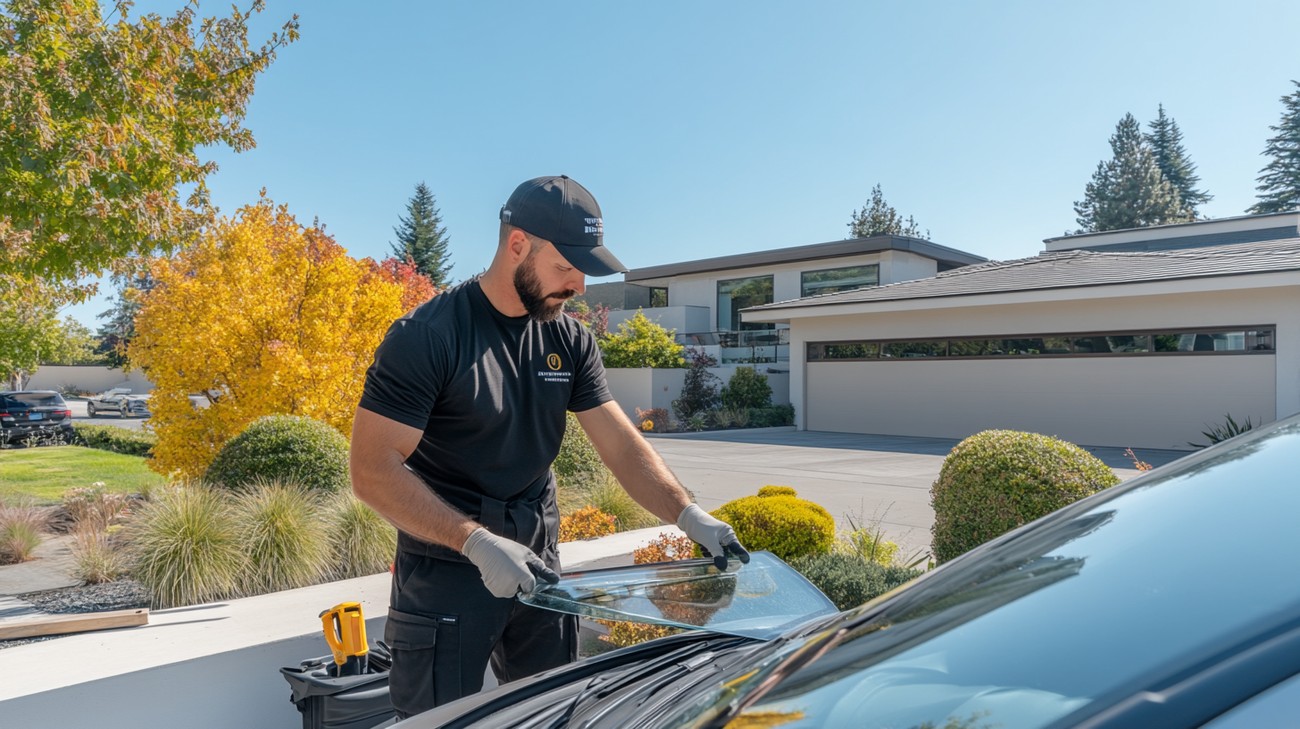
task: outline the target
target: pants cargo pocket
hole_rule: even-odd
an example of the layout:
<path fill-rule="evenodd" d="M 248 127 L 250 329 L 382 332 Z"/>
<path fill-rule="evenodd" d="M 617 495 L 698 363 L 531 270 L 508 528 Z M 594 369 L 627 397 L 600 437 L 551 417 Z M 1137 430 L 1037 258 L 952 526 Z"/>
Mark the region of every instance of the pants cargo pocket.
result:
<path fill-rule="evenodd" d="M 437 615 L 431 616 L 408 613 L 390 608 L 384 632 L 385 640 L 392 652 L 393 662 L 389 677 L 390 697 L 399 717 L 403 719 L 428 710 L 439 704 L 448 702 L 460 697 L 459 636 L 459 621 L 457 617 Z"/>

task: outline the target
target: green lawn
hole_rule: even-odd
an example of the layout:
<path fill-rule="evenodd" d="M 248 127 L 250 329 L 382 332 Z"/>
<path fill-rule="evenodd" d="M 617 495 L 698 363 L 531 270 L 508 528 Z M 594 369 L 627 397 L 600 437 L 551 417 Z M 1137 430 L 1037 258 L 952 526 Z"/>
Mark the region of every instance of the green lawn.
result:
<path fill-rule="evenodd" d="M 141 493 L 165 483 L 166 478 L 148 469 L 144 458 L 77 446 L 48 446 L 31 448 L 0 450 L 0 499 L 28 498 L 44 504 L 58 503 L 66 490 L 76 487 L 87 487 L 96 482 L 103 482 L 105 489 L 112 492 Z"/>

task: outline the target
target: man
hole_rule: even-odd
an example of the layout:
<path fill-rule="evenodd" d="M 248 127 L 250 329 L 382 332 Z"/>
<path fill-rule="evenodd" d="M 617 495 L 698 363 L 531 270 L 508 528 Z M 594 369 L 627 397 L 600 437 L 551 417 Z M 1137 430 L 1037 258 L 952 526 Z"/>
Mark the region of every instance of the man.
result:
<path fill-rule="evenodd" d="M 577 618 L 526 606 L 513 597 L 534 588 L 538 579 L 556 582 L 558 516 L 551 466 L 563 438 L 566 410 L 574 412 L 599 454 L 627 491 L 653 514 L 678 526 L 725 566 L 727 552 L 749 561 L 731 528 L 701 510 L 611 398 L 594 337 L 578 322 L 561 314 L 566 300 L 585 291 L 584 275 L 603 276 L 626 270 L 604 245 L 601 212 L 589 192 L 565 176 L 533 179 L 519 186 L 502 209 L 498 248 L 487 272 L 432 299 L 395 322 L 375 355 L 356 414 L 352 438 L 351 470 L 354 493 L 400 529 L 385 639 L 394 652 L 389 691 L 400 718 L 478 691 L 489 659 L 499 680 L 508 682 L 576 659 Z"/>

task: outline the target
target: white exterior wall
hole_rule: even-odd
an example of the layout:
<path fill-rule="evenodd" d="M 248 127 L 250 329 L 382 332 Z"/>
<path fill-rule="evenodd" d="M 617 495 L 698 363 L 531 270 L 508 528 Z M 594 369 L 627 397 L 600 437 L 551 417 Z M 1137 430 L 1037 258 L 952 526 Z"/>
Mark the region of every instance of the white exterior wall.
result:
<path fill-rule="evenodd" d="M 958 438 L 987 428 L 1010 427 L 1054 434 L 1080 444 L 1185 449 L 1188 441 L 1203 442 L 1205 426 L 1221 423 L 1226 414 L 1268 421 L 1300 411 L 1300 286 L 1276 276 L 1281 286 L 1245 288 L 1243 281 L 1261 284 L 1261 277 L 1207 281 L 1100 287 L 1068 292 L 1022 292 L 1004 295 L 886 303 L 875 312 L 830 317 L 805 311 L 791 317 L 791 394 L 799 428 Z M 806 342 L 835 340 L 1051 334 L 1172 328 L 1271 325 L 1277 328 L 1275 355 L 1230 355 L 805 363 Z"/>
<path fill-rule="evenodd" d="M 662 279 L 640 280 L 635 284 L 646 286 L 667 286 L 670 308 L 685 306 L 708 307 L 710 314 L 708 329 L 687 331 L 711 331 L 719 328 L 716 321 L 717 285 L 719 281 L 757 276 L 773 275 L 773 301 L 788 301 L 801 298 L 801 272 L 876 264 L 880 266 L 880 284 L 885 284 L 928 277 L 937 274 L 937 262 L 933 259 L 907 252 L 891 250 L 877 253 L 798 262 L 771 266 L 762 266 L 682 275 Z"/>
<path fill-rule="evenodd" d="M 608 331 L 616 332 L 620 324 L 633 318 L 639 310 L 651 321 L 677 333 L 692 333 L 712 330 L 710 309 L 699 306 L 672 306 L 666 307 L 647 308 L 610 311 L 608 315 Z"/>
<path fill-rule="evenodd" d="M 32 376 L 26 385 L 26 389 L 41 390 L 60 390 L 66 386 L 72 386 L 83 391 L 95 393 L 103 392 L 115 387 L 129 387 L 134 393 L 147 393 L 153 391 L 153 384 L 138 369 L 126 374 L 120 369 L 97 365 L 71 366 L 43 365 Z"/>

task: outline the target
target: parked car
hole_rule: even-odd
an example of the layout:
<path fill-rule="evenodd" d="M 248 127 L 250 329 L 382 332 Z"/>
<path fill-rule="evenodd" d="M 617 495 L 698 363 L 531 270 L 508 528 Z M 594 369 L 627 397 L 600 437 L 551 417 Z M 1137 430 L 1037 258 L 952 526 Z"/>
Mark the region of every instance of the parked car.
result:
<path fill-rule="evenodd" d="M 129 388 L 115 388 L 90 398 L 87 402 L 87 414 L 92 417 L 109 412 L 115 412 L 120 417 L 150 417 L 147 394 L 133 394 Z"/>
<path fill-rule="evenodd" d="M 605 654 L 454 702 L 398 724 L 402 727 L 827 727 L 1213 727 L 1217 728 L 1293 726 L 1300 713 L 1300 583 L 1289 561 L 1300 549 L 1295 519 L 1300 510 L 1300 415 L 1218 444 L 1090 497 L 994 540 L 861 607 L 808 622 L 767 640 L 694 631 Z M 592 593 L 593 607 L 609 598 Z"/>
<path fill-rule="evenodd" d="M 61 395 L 54 391 L 33 390 L 29 391 L 0 391 L 0 445 L 19 442 L 34 436 L 60 436 L 68 440 L 74 435 L 71 411 Z"/>

